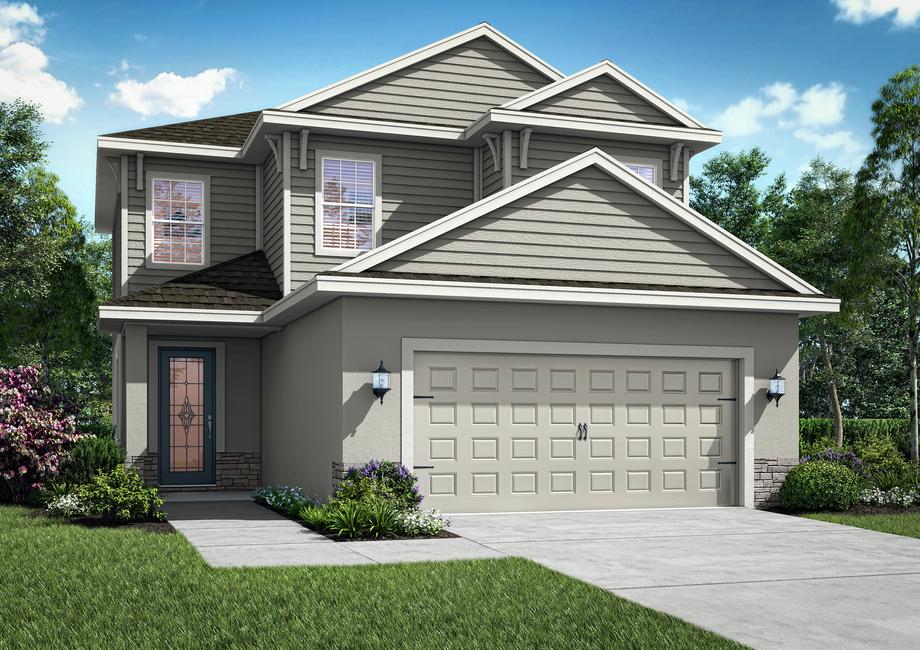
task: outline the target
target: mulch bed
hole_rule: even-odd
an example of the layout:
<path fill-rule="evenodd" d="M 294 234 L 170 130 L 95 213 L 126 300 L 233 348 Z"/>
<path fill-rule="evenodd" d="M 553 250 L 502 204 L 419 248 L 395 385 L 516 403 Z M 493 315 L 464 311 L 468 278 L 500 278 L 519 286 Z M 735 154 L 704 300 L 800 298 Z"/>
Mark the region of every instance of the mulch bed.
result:
<path fill-rule="evenodd" d="M 835 514 L 848 515 L 863 515 L 920 513 L 920 505 L 916 505 L 908 507 L 857 505 L 847 510 L 841 511 L 827 511 Z M 785 515 L 798 516 L 809 513 L 801 511 L 797 511 L 779 507 L 775 508 L 771 508 L 770 511 Z"/>
<path fill-rule="evenodd" d="M 166 534 L 175 533 L 176 529 L 167 521 L 147 521 L 125 522 L 113 518 L 97 517 L 83 517 L 63 518 L 53 517 L 43 510 L 32 510 L 31 515 L 37 517 L 41 517 L 55 521 L 62 522 L 89 528 L 107 528 L 127 530 L 140 530 L 151 533 Z"/>
<path fill-rule="evenodd" d="M 446 530 L 443 530 L 439 533 L 435 535 L 413 536 L 394 536 L 383 538 L 373 538 L 369 537 L 353 538 L 338 536 L 313 529 L 309 527 L 300 519 L 282 510 L 278 510 L 258 501 L 253 502 L 300 525 L 305 528 L 323 536 L 332 541 L 339 542 L 372 541 L 407 540 L 440 539 L 456 538 L 460 536 Z"/>

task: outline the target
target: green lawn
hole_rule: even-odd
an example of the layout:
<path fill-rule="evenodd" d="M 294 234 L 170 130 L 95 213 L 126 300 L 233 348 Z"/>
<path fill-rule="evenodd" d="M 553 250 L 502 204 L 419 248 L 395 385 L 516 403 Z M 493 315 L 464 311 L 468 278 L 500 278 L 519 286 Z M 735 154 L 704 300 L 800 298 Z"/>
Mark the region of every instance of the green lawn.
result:
<path fill-rule="evenodd" d="M 807 518 L 883 532 L 912 537 L 920 538 L 920 513 L 912 512 L 891 514 L 862 514 L 858 515 L 833 513 L 816 513 L 803 515 Z"/>
<path fill-rule="evenodd" d="M 669 616 L 645 608 L 525 560 L 510 559 L 405 565 L 311 568 L 210 569 L 180 534 L 164 535 L 132 530 L 86 529 L 33 517 L 21 508 L 0 505 L 0 647 L 214 648 L 283 647 L 544 647 L 717 648 L 741 646 Z"/>

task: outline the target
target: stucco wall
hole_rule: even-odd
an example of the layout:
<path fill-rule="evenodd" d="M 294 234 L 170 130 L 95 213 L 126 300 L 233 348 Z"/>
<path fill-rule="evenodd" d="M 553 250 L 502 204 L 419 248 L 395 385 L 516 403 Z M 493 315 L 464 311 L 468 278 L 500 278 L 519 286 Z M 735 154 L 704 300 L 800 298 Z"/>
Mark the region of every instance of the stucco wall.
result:
<path fill-rule="evenodd" d="M 331 489 L 332 462 L 342 460 L 343 402 L 348 404 L 342 393 L 342 301 L 337 301 L 290 324 L 282 331 L 262 339 L 262 430 L 263 483 L 268 484 L 285 484 L 302 486 L 307 494 L 324 495 Z"/>
<path fill-rule="evenodd" d="M 402 337 L 658 344 L 753 347 L 757 392 L 755 396 L 755 457 L 794 457 L 798 451 L 798 321 L 796 315 L 740 313 L 704 311 L 510 304 L 477 302 L 343 298 L 343 394 L 348 397 L 343 413 L 344 432 L 343 457 L 346 463 L 373 457 L 399 458 L 400 446 L 399 378 Z M 382 405 L 374 402 L 369 387 L 370 372 L 381 359 L 393 373 L 392 390 Z M 777 368 L 787 379 L 787 394 L 778 408 L 764 397 L 767 381 Z"/>

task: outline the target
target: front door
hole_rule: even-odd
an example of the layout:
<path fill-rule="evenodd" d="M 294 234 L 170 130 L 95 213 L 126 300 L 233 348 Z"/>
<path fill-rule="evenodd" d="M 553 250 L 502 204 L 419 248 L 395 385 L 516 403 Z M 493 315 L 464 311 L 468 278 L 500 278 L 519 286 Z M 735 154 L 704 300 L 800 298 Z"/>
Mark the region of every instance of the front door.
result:
<path fill-rule="evenodd" d="M 215 483 L 215 355 L 213 349 L 159 348 L 159 405 L 158 414 L 160 485 L 202 485 Z"/>

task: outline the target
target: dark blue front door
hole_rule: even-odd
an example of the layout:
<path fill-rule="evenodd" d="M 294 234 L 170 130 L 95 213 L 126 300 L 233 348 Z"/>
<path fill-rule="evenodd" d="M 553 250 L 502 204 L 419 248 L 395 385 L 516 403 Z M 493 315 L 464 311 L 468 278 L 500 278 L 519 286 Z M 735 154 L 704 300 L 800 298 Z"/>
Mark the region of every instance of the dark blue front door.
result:
<path fill-rule="evenodd" d="M 215 366 L 213 349 L 171 348 L 160 348 L 158 361 L 159 371 L 158 425 L 159 435 L 159 469 L 160 483 L 164 485 L 184 485 L 213 484 L 215 480 Z"/>

